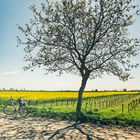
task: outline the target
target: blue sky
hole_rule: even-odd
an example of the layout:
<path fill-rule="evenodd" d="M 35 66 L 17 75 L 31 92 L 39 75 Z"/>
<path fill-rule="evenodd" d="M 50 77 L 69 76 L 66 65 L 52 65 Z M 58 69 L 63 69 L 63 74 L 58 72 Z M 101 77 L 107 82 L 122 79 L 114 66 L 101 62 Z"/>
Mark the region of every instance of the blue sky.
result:
<path fill-rule="evenodd" d="M 18 29 L 16 25 L 17 24 L 24 26 L 25 23 L 28 23 L 32 15 L 31 11 L 27 8 L 32 4 L 36 4 L 38 5 L 43 1 L 41 0 L 0 0 L 0 89 L 4 88 L 9 89 L 9 88 L 13 88 L 24 89 L 22 88 L 31 89 L 54 90 L 78 90 L 81 82 L 81 78 L 77 76 L 69 74 L 65 74 L 60 77 L 59 77 L 55 74 L 44 75 L 45 71 L 41 69 L 37 69 L 37 70 L 33 72 L 27 71 L 23 71 L 23 66 L 27 65 L 26 64 L 23 60 L 24 53 L 22 47 L 17 48 L 16 45 L 17 45 L 16 36 L 21 35 L 21 33 Z M 139 68 L 132 71 L 132 75 L 134 78 L 126 82 L 119 81 L 117 77 L 107 76 L 103 76 L 103 78 L 89 80 L 87 84 L 86 90 L 92 90 L 97 89 L 101 90 L 116 89 L 120 90 L 124 88 L 131 89 L 140 89 L 140 66 Z M 131 34 L 129 35 L 131 36 L 140 38 L 140 16 L 136 18 L 136 22 L 134 24 L 129 30 Z M 140 62 L 140 56 L 139 56 L 132 61 L 135 61 Z M 135 0 L 135 2 L 139 5 L 140 5 L 140 1 L 139 0 Z"/>

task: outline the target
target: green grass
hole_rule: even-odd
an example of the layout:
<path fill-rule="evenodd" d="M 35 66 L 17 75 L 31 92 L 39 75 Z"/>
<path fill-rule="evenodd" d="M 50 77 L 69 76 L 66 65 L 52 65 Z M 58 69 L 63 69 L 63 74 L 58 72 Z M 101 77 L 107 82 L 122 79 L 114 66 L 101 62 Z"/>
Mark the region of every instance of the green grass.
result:
<path fill-rule="evenodd" d="M 112 125 L 110 124 L 117 125 L 129 126 L 128 125 L 140 126 L 140 114 L 139 109 L 140 111 L 140 105 L 139 105 L 136 110 L 130 111 L 131 112 L 125 111 L 124 111 L 123 115 L 122 113 L 120 108 L 119 110 L 119 106 L 111 108 L 105 109 L 92 109 L 94 110 L 86 109 L 88 110 L 82 109 L 82 112 L 79 117 L 81 122 L 91 122 L 97 124 L 101 124 Z M 56 119 L 61 120 L 65 120 L 76 121 L 76 114 L 75 109 L 73 106 L 65 107 L 63 106 L 59 106 L 51 108 L 42 108 L 42 106 L 34 107 L 36 106 L 30 106 L 29 111 L 30 109 L 30 116 L 43 117 L 53 118 Z"/>

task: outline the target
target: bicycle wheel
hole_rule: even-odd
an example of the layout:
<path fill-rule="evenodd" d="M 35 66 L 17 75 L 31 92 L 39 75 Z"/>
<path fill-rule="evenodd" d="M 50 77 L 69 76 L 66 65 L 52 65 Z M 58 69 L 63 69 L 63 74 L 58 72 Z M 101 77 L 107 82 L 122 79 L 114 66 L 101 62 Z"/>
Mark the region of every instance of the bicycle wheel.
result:
<path fill-rule="evenodd" d="M 28 114 L 28 110 L 26 106 L 21 106 L 18 112 L 19 112 L 19 113 L 22 117 L 26 117 Z"/>
<path fill-rule="evenodd" d="M 5 107 L 4 105 L 3 111 L 5 114 L 10 115 L 14 114 L 16 111 L 15 107 L 12 105 L 6 105 Z"/>

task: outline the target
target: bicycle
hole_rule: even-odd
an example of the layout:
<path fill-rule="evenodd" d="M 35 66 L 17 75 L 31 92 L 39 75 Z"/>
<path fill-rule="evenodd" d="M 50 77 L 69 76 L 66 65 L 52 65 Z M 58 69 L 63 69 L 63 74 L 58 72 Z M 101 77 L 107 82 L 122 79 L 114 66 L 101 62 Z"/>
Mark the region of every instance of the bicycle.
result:
<path fill-rule="evenodd" d="M 20 98 L 16 101 L 15 101 L 12 99 L 11 98 L 5 106 L 4 105 L 3 112 L 7 115 L 16 115 L 17 117 L 18 113 L 21 117 L 26 117 L 28 114 L 27 102 L 23 100 L 20 99 Z"/>

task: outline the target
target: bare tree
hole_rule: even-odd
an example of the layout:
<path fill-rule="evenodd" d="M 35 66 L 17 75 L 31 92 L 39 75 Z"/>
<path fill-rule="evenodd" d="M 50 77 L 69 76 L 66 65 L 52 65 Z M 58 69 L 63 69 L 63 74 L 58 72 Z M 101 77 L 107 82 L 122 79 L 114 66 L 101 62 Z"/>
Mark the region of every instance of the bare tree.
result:
<path fill-rule="evenodd" d="M 88 78 L 94 79 L 97 77 L 101 77 L 104 73 L 111 74 L 117 76 L 122 80 L 127 80 L 130 76 L 130 72 L 131 68 L 139 66 L 136 64 L 131 64 L 130 59 L 138 54 L 139 44 L 139 40 L 134 38 L 128 38 L 128 27 L 132 25 L 134 21 L 133 17 L 139 14 L 139 10 L 137 6 L 133 5 L 132 0 L 60 0 L 55 2 L 50 2 L 46 0 L 46 2 L 41 4 L 40 11 L 34 4 L 30 8 L 33 12 L 34 18 L 30 19 L 30 23 L 25 25 L 25 27 L 18 26 L 20 30 L 24 33 L 25 37 L 24 39 L 20 39 L 20 37 L 17 37 L 18 41 L 18 45 L 23 45 L 26 54 L 24 60 L 28 62 L 28 66 L 24 67 L 26 71 L 28 69 L 34 70 L 35 67 L 41 66 L 45 67 L 47 73 L 58 72 L 60 73 L 60 75 L 64 72 L 77 74 L 81 76 L 82 78 L 81 86 L 78 94 L 77 113 L 79 113 L 81 109 L 83 92 L 85 88 Z"/>

